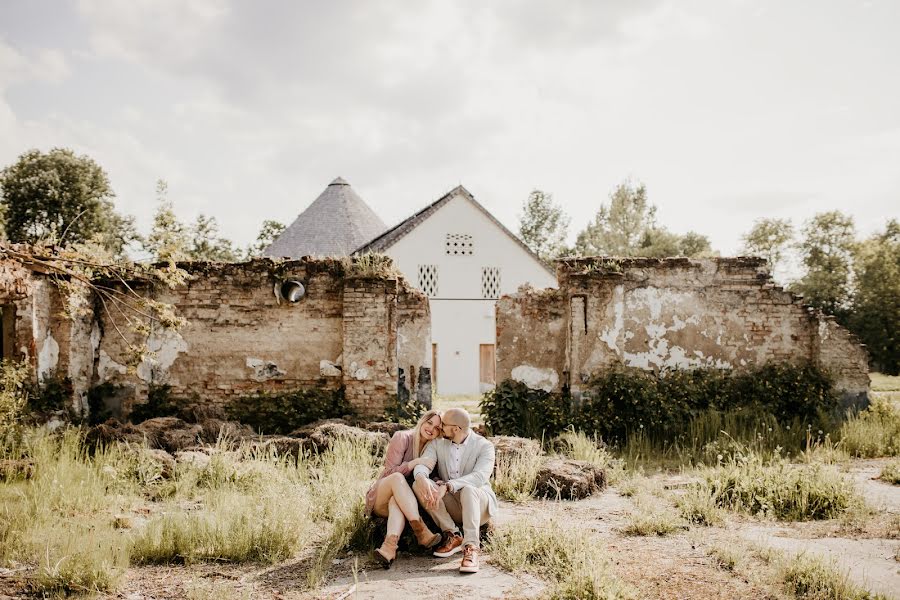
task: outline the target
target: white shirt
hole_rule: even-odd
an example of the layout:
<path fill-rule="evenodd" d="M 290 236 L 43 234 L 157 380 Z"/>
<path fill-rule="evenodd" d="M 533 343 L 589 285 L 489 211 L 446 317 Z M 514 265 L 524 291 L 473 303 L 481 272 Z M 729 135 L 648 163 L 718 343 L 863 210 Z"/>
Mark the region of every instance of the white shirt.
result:
<path fill-rule="evenodd" d="M 452 442 L 451 443 L 449 451 L 449 458 L 447 468 L 448 476 L 451 481 L 460 477 L 460 471 L 462 455 L 465 447 L 471 438 L 471 433 L 459 444 Z M 452 483 L 448 482 L 448 486 L 451 491 L 456 491 L 456 486 L 452 485 Z"/>

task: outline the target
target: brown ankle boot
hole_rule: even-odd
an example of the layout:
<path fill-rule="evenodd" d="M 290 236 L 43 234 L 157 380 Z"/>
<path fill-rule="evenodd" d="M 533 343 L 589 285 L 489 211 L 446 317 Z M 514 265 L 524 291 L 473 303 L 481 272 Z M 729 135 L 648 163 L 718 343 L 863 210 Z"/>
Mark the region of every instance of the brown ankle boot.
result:
<path fill-rule="evenodd" d="M 441 535 L 436 533 L 432 533 L 425 525 L 422 520 L 411 520 L 409 523 L 416 537 L 419 544 L 426 548 L 430 548 L 437 544 L 441 539 Z"/>
<path fill-rule="evenodd" d="M 395 535 L 387 535 L 381 547 L 375 550 L 375 559 L 386 569 L 390 568 L 391 564 L 395 560 L 398 546 L 399 536 Z"/>

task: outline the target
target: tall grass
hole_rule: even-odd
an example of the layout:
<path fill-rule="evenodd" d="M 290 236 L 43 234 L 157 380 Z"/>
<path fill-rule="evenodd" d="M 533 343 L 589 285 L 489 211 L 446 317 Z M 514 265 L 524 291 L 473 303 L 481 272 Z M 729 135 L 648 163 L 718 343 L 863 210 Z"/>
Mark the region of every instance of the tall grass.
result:
<path fill-rule="evenodd" d="M 900 411 L 894 403 L 881 399 L 875 399 L 868 409 L 848 416 L 840 431 L 841 439 L 845 449 L 851 456 L 867 458 L 900 455 Z"/>
<path fill-rule="evenodd" d="M 545 458 L 539 445 L 526 444 L 520 450 L 506 453 L 499 454 L 496 459 L 493 488 L 498 497 L 517 503 L 521 503 L 530 499 L 535 491 L 538 474 Z"/>
<path fill-rule="evenodd" d="M 636 597 L 635 592 L 613 575 L 602 544 L 585 529 L 572 526 L 553 518 L 532 518 L 518 520 L 498 527 L 492 535 L 487 548 L 493 563 L 508 571 L 532 573 L 552 582 L 547 597 L 557 599 L 623 599 Z"/>
<path fill-rule="evenodd" d="M 883 467 L 879 476 L 881 480 L 894 485 L 900 485 L 900 459 L 896 459 L 888 463 Z"/>
<path fill-rule="evenodd" d="M 821 464 L 795 465 L 783 459 L 767 462 L 755 453 L 748 453 L 733 457 L 717 466 L 701 470 L 703 480 L 695 494 L 707 495 L 718 507 L 763 515 L 786 521 L 800 521 L 836 518 L 863 502 L 850 481 L 845 478 L 833 467 Z"/>
<path fill-rule="evenodd" d="M 603 441 L 597 435 L 589 436 L 581 431 L 571 428 L 553 439 L 554 448 L 565 456 L 572 459 L 588 462 L 604 470 L 607 474 L 607 480 L 612 483 L 621 479 L 624 474 L 624 464 L 622 460 L 615 458 Z"/>
<path fill-rule="evenodd" d="M 791 559 L 785 560 L 781 567 L 781 577 L 788 590 L 795 598 L 807 600 L 866 600 L 885 599 L 880 595 L 874 595 L 852 583 L 849 579 L 848 573 L 839 571 L 833 566 L 821 560 L 804 554 L 800 554 Z"/>

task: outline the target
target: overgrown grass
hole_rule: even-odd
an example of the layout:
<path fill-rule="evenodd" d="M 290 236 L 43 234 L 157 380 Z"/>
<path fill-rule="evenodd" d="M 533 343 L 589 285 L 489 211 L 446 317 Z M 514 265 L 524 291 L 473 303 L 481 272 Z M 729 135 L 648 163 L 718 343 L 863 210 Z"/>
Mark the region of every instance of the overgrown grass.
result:
<path fill-rule="evenodd" d="M 532 573 L 549 581 L 551 586 L 545 597 L 556 599 L 623 599 L 636 597 L 636 593 L 612 574 L 601 543 L 588 530 L 573 527 L 555 518 L 532 518 L 519 520 L 498 527 L 492 535 L 487 548 L 491 555 L 493 563 L 508 571 Z"/>
<path fill-rule="evenodd" d="M 758 455 L 750 452 L 737 456 L 717 466 L 700 470 L 703 478 L 696 493 L 700 495 L 707 495 L 718 507 L 762 515 L 786 521 L 802 521 L 835 518 L 863 502 L 850 482 L 833 467 L 819 464 L 795 465 L 783 459 L 766 462 Z"/>
<path fill-rule="evenodd" d="M 842 427 L 840 433 L 842 442 L 846 451 L 852 456 L 866 458 L 900 455 L 900 411 L 895 404 L 890 401 L 875 399 L 869 408 L 856 414 L 850 414 Z"/>
<path fill-rule="evenodd" d="M 852 583 L 849 578 L 847 573 L 838 571 L 834 566 L 816 558 L 804 554 L 800 554 L 790 559 L 786 559 L 781 566 L 781 578 L 789 591 L 795 598 L 813 600 L 861 600 L 880 599 L 885 597 L 879 595 L 874 595 Z"/>
<path fill-rule="evenodd" d="M 664 536 L 683 531 L 688 528 L 686 523 L 674 511 L 666 500 L 646 493 L 640 493 L 633 496 L 635 507 L 627 516 L 626 524 L 621 530 L 623 534 L 633 536 Z"/>
<path fill-rule="evenodd" d="M 521 503 L 530 499 L 535 491 L 537 476 L 544 461 L 545 457 L 539 446 L 525 445 L 521 451 L 499 454 L 496 459 L 493 488 L 498 497 L 507 500 L 517 503 Z"/>
<path fill-rule="evenodd" d="M 28 462 L 31 476 L 8 476 L 0 482 L 0 566 L 28 565 L 30 590 L 37 595 L 63 595 L 91 592 L 113 593 L 128 564 L 190 563 L 199 561 L 272 563 L 293 556 L 308 548 L 315 548 L 315 563 L 309 582 L 318 583 L 334 557 L 367 527 L 361 500 L 380 460 L 364 444 L 348 439 L 336 439 L 329 451 L 314 456 L 284 457 L 247 445 L 233 451 L 231 441 L 222 439 L 207 460 L 179 462 L 174 471 L 146 448 L 118 444 L 87 454 L 80 431 L 74 428 L 55 435 L 35 429 L 26 431 L 16 442 L 7 445 L 0 460 Z"/>
<path fill-rule="evenodd" d="M 895 485 L 900 485 L 900 460 L 893 460 L 884 466 L 879 476 L 880 479 L 888 483 Z"/>
<path fill-rule="evenodd" d="M 557 451 L 569 458 L 589 462 L 602 469 L 607 473 L 607 479 L 611 484 L 620 480 L 624 474 L 624 462 L 614 457 L 603 441 L 595 435 L 589 436 L 583 432 L 571 428 L 553 439 L 553 445 Z"/>

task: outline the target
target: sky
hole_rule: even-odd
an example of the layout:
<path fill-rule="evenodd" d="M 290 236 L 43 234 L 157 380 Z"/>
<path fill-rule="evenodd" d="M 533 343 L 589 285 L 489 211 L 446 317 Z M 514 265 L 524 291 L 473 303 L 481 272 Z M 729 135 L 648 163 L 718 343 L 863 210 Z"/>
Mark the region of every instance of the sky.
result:
<path fill-rule="evenodd" d="M 343 176 L 390 226 L 461 184 L 513 231 L 523 202 L 533 188 L 550 192 L 571 216 L 571 240 L 621 181 L 644 182 L 661 224 L 680 234 L 692 230 L 706 235 L 723 255 L 739 253 L 742 237 L 759 217 L 790 218 L 798 226 L 817 212 L 838 209 L 853 215 L 861 235 L 869 235 L 900 214 L 900 6 L 896 0 L 632 0 L 625 2 L 582 0 L 335 1 L 257 0 L 0 0 L 0 165 L 9 165 L 26 150 L 67 147 L 93 158 L 109 173 L 119 212 L 134 215 L 140 230 L 148 231 L 155 207 L 155 181 L 165 178 L 179 218 L 190 222 L 200 213 L 216 217 L 222 234 L 244 247 L 267 218 L 289 223 L 337 176 Z"/>

